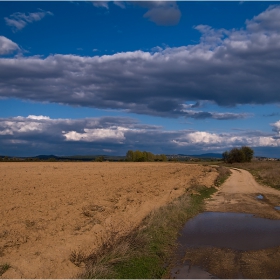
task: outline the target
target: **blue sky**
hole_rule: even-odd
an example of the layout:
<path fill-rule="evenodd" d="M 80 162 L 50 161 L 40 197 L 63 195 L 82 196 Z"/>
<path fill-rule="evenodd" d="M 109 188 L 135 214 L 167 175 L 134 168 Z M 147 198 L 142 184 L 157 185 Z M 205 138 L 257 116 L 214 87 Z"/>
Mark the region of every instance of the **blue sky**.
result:
<path fill-rule="evenodd" d="M 249 145 L 254 149 L 256 155 L 280 157 L 280 2 L 205 2 L 195 1 L 166 2 L 160 1 L 104 2 L 4 2 L 0 2 L 0 155 L 27 156 L 42 154 L 70 155 L 81 154 L 95 154 L 124 155 L 128 149 L 138 149 L 167 154 L 176 153 L 192 154 L 224 151 L 234 147 Z"/>

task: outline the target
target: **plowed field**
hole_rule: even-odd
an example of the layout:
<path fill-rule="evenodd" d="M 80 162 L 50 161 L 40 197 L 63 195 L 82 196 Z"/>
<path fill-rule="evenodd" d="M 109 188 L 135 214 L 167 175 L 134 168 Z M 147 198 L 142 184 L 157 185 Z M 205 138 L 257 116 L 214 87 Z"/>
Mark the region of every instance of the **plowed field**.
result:
<path fill-rule="evenodd" d="M 194 182 L 211 187 L 217 175 L 215 168 L 196 165 L 177 163 L 112 163 L 108 162 L 96 163 L 75 163 L 71 162 L 51 163 L 31 163 L 27 162 L 21 163 L 0 163 L 0 198 L 1 202 L 0 237 L 0 265 L 7 263 L 11 266 L 0 278 L 73 278 L 82 269 L 74 265 L 69 259 L 71 252 L 76 251 L 88 253 L 98 246 L 102 240 L 108 237 L 113 230 L 123 235 L 138 225 L 147 214 L 161 206 L 166 204 L 182 194 Z"/>

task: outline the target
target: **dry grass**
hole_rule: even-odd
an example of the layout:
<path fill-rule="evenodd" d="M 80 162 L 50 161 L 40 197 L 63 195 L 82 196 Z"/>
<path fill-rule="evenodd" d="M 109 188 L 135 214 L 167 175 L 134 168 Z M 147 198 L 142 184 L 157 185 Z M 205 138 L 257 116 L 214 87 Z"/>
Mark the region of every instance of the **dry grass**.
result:
<path fill-rule="evenodd" d="M 218 173 L 218 175 L 215 181 L 215 185 L 218 186 L 219 186 L 224 183 L 226 179 L 230 176 L 231 172 L 229 168 L 223 166 L 219 166 L 217 169 Z"/>
<path fill-rule="evenodd" d="M 119 232 L 113 232 L 110 237 L 106 241 L 102 241 L 101 244 L 97 250 L 88 255 L 86 255 L 80 252 L 73 251 L 70 257 L 70 261 L 76 265 L 84 268 L 83 273 L 79 274 L 76 278 L 87 279 L 110 278 L 116 277 L 116 274 L 113 268 L 117 263 L 123 262 L 134 256 L 137 251 L 146 243 L 145 235 L 140 235 L 135 231 L 126 236 L 119 236 Z"/>
<path fill-rule="evenodd" d="M 227 166 L 245 169 L 252 173 L 252 174 L 258 182 L 262 184 L 267 185 L 280 190 L 280 161 L 252 161 L 254 162 L 246 163 L 235 163 L 231 165 L 227 165 Z"/>

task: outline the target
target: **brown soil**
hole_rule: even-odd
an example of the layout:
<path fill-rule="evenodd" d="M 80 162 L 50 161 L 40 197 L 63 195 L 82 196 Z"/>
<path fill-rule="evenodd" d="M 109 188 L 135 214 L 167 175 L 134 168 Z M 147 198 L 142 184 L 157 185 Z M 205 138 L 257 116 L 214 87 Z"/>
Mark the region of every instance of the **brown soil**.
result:
<path fill-rule="evenodd" d="M 185 260 L 187 260 L 193 265 L 198 265 L 202 267 L 210 273 L 220 278 L 271 278 L 279 279 L 280 275 L 280 247 L 270 248 L 262 250 L 242 251 L 238 251 L 222 248 L 209 247 L 207 248 L 192 248 L 187 250 L 185 256 Z M 206 211 L 231 212 L 251 213 L 264 218 L 276 219 L 280 219 L 280 215 L 279 211 L 275 210 L 273 206 L 280 206 L 280 191 L 258 184 L 250 173 L 244 170 L 232 169 L 232 175 L 206 203 Z M 255 199 L 258 194 L 265 196 L 263 200 Z"/>
<path fill-rule="evenodd" d="M 125 234 L 137 226 L 147 214 L 183 194 L 193 181 L 209 187 L 214 183 L 217 173 L 215 167 L 208 167 L 175 163 L 65 163 L 0 163 L 0 196 L 1 200 L 0 243 L 0 265 L 7 263 L 12 266 L 0 277 L 5 278 L 73 278 L 83 269 L 74 265 L 69 259 L 72 252 L 90 253 L 95 248 L 114 231 L 120 234 Z"/>

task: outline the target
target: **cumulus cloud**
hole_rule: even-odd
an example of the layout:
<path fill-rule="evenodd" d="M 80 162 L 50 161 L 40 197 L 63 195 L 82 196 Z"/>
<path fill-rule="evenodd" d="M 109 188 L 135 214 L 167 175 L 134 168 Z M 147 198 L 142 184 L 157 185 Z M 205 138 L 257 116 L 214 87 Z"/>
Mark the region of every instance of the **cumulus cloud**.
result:
<path fill-rule="evenodd" d="M 90 118 L 80 119 L 52 119 L 46 116 L 37 116 L 31 115 L 27 117 L 0 118 L 0 154 L 30 155 L 55 153 L 59 155 L 80 154 L 99 154 L 103 151 L 115 151 L 114 154 L 125 154 L 128 149 L 135 149 L 148 150 L 157 153 L 193 153 L 211 151 L 223 151 L 228 148 L 245 145 L 255 148 L 265 147 L 266 148 L 280 148 L 280 139 L 279 135 L 280 125 L 280 121 L 271 125 L 276 134 L 272 134 L 259 133 L 259 131 L 227 133 L 217 133 L 206 131 L 182 130 L 173 131 L 165 130 L 161 127 L 157 126 L 142 124 L 135 120 L 130 118 L 112 117 Z"/>
<path fill-rule="evenodd" d="M 276 5 L 271 5 L 267 10 L 256 16 L 254 16 L 252 20 L 247 20 L 246 23 L 248 29 L 253 32 L 271 31 L 275 31 L 279 32 L 280 26 L 280 20 L 279 22 L 280 14 L 280 7 Z"/>
<path fill-rule="evenodd" d="M 127 129 L 120 127 L 115 127 L 117 128 L 113 128 L 105 129 L 104 128 L 98 129 L 84 129 L 84 133 L 80 133 L 73 131 L 68 132 L 64 134 L 64 135 L 68 141 L 83 141 L 92 142 L 97 140 L 101 140 L 112 139 L 115 141 L 120 141 L 125 140 L 124 133 L 123 131 Z"/>
<path fill-rule="evenodd" d="M 46 15 L 52 15 L 54 14 L 48 11 L 39 10 L 38 12 L 29 13 L 27 14 L 19 12 L 14 13 L 8 17 L 6 17 L 4 18 L 7 25 L 11 27 L 12 27 L 13 31 L 17 31 L 22 29 L 28 24 L 33 23 L 33 22 L 42 20 Z"/>
<path fill-rule="evenodd" d="M 160 49 L 154 52 L 137 51 L 117 53 L 110 55 L 87 57 L 75 55 L 51 55 L 45 58 L 37 57 L 23 57 L 4 59 L 0 59 L 0 97 L 17 98 L 45 102 L 51 102 L 89 107 L 119 109 L 135 113 L 170 117 L 213 118 L 218 120 L 248 117 L 246 114 L 222 113 L 198 111 L 197 108 L 186 108 L 185 104 L 192 101 L 198 104 L 202 100 L 207 100 L 222 106 L 234 106 L 240 104 L 264 104 L 280 102 L 280 85 L 279 81 L 280 71 L 280 30 L 265 21 L 269 18 L 277 25 L 280 21 L 278 14 L 280 6 L 273 6 L 247 22 L 247 28 L 238 30 L 215 30 L 208 26 L 195 26 L 197 30 L 202 33 L 201 41 L 197 44 L 173 48 Z"/>
<path fill-rule="evenodd" d="M 273 130 L 274 131 L 278 133 L 280 136 L 280 120 L 272 124 Z"/>
<path fill-rule="evenodd" d="M 3 36 L 0 36 L 0 55 L 4 55 L 12 53 L 20 49 L 18 45 L 9 39 Z"/>
<path fill-rule="evenodd" d="M 184 147 L 194 146 L 194 144 L 197 148 L 200 146 L 205 150 L 213 150 L 217 149 L 219 150 L 226 149 L 229 147 L 243 146 L 244 145 L 254 147 L 280 147 L 280 139 L 274 136 L 256 136 L 244 134 L 239 135 L 225 134 L 219 134 L 197 131 L 199 132 L 194 132 L 188 133 L 179 137 L 175 140 L 172 141 L 178 145 Z"/>

